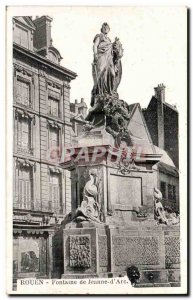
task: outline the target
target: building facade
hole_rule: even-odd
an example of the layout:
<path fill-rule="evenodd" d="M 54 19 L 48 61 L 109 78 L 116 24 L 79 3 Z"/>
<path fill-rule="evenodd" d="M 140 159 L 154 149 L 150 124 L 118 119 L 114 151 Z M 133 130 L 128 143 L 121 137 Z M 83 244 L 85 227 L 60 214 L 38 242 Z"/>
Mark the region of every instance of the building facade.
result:
<path fill-rule="evenodd" d="M 84 126 L 86 123 L 85 119 L 87 115 L 87 106 L 83 98 L 82 97 L 79 103 L 77 99 L 76 98 L 74 103 L 70 103 L 70 118 L 72 126 L 72 136 L 71 141 L 72 139 L 72 144 L 76 144 L 77 142 L 77 137 L 80 136 L 83 131 Z"/>
<path fill-rule="evenodd" d="M 155 145 L 151 134 L 148 126 L 144 117 L 144 113 L 141 108 L 139 103 L 137 103 L 129 106 L 131 110 L 131 115 L 128 128 L 133 146 L 135 150 L 143 155 L 143 153 L 151 153 L 162 154 L 161 161 L 154 166 L 156 177 L 155 181 L 156 185 L 161 192 L 163 197 L 162 202 L 163 206 L 168 208 L 175 212 L 179 212 L 179 173 L 177 168 L 174 162 L 168 152 L 162 148 Z M 153 117 L 151 122 L 154 122 Z"/>
<path fill-rule="evenodd" d="M 13 268 L 14 278 L 33 277 L 53 277 L 53 268 L 57 273 L 57 267 L 54 268 L 53 239 L 57 226 L 71 210 L 71 188 L 69 172 L 61 169 L 55 157 L 60 154 L 64 144 L 71 144 L 70 101 L 70 82 L 78 76 L 72 71 L 60 66 L 61 56 L 59 52 L 52 44 L 51 31 L 51 17 L 43 16 L 34 20 L 30 17 L 13 17 L 13 123 L 14 127 L 13 164 L 13 233 L 14 237 L 13 250 Z"/>
<path fill-rule="evenodd" d="M 163 84 L 159 84 L 158 86 L 154 88 L 156 94 L 152 98 L 147 108 L 142 110 L 150 133 L 154 144 L 167 152 L 174 162 L 177 169 L 179 166 L 178 131 L 178 112 L 175 106 L 171 105 L 165 101 L 165 87 Z"/>

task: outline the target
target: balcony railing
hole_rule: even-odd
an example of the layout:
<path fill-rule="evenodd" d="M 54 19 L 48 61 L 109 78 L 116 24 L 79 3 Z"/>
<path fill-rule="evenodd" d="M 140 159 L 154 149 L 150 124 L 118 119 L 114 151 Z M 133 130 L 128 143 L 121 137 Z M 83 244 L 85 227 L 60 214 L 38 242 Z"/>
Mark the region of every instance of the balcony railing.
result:
<path fill-rule="evenodd" d="M 63 205 L 54 205 L 56 204 L 51 202 L 53 201 L 45 201 L 35 200 L 35 201 L 32 199 L 30 204 L 29 201 L 27 205 L 25 205 L 22 203 L 15 200 L 13 204 L 13 209 L 24 210 L 28 210 L 42 212 L 55 213 L 59 214 L 63 214 Z"/>

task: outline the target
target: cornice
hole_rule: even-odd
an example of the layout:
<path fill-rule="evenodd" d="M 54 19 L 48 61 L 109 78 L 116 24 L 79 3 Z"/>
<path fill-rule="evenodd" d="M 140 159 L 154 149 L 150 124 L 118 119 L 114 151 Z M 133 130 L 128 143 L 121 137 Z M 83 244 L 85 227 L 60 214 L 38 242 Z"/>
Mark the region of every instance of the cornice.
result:
<path fill-rule="evenodd" d="M 51 69 L 56 71 L 65 76 L 67 81 L 70 81 L 76 78 L 77 76 L 78 75 L 74 72 L 51 61 L 34 52 L 19 45 L 15 43 L 13 43 L 13 51 L 15 51 L 26 56 L 31 59 L 35 60 L 38 63 Z"/>

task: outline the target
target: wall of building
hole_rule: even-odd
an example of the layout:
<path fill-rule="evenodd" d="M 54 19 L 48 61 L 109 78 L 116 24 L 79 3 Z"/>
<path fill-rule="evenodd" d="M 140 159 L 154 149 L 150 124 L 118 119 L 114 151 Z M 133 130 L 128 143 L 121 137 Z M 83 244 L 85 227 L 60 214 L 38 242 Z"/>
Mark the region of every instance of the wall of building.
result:
<path fill-rule="evenodd" d="M 150 133 L 154 144 L 162 149 L 166 150 L 169 155 L 172 159 L 177 167 L 179 167 L 178 131 L 178 113 L 176 108 L 165 102 L 165 86 L 162 84 L 155 88 L 155 96 L 153 96 L 147 108 L 142 110 Z"/>
<path fill-rule="evenodd" d="M 147 125 L 154 145 L 158 145 L 158 133 L 157 116 L 157 100 L 154 98 L 153 97 L 148 106 L 148 108 L 143 110 L 143 112 L 145 119 Z"/>
<path fill-rule="evenodd" d="M 162 172 L 159 172 L 159 188 L 162 192 L 162 196 L 163 198 L 162 202 L 163 206 L 165 206 L 169 207 L 174 210 L 177 211 L 179 210 L 179 178 Z M 175 187 L 175 197 L 169 197 L 168 190 L 168 185 L 170 185 L 173 187 Z M 161 187 L 162 183 L 165 183 L 165 196 L 164 194 L 162 186 Z"/>
<path fill-rule="evenodd" d="M 164 128 L 165 142 L 164 140 L 165 145 L 165 149 L 168 153 L 174 162 L 177 167 L 179 166 L 179 155 L 178 146 L 179 148 L 178 141 L 178 112 L 169 107 L 165 105 L 164 108 Z"/>
<path fill-rule="evenodd" d="M 22 219 L 21 214 L 28 214 L 41 225 L 41 219 L 46 214 L 49 218 L 50 224 L 61 219 L 71 211 L 71 194 L 70 173 L 62 169 L 58 163 L 64 147 L 71 144 L 70 99 L 70 81 L 76 77 L 76 74 L 71 71 L 59 66 L 61 56 L 58 50 L 52 46 L 51 31 L 51 18 L 47 16 L 43 16 L 33 21 L 31 17 L 17 17 L 13 18 L 13 39 L 14 43 L 13 50 L 13 97 L 14 141 L 13 149 L 14 175 L 14 217 L 16 221 Z M 50 188 L 54 190 L 56 182 L 59 186 L 60 196 L 60 207 L 53 206 L 54 198 L 59 191 L 55 189 L 55 194 L 50 192 Z M 45 60 L 42 56 L 46 57 L 51 48 L 54 52 L 58 60 L 53 62 L 52 60 Z M 46 51 L 45 55 L 40 56 L 37 52 L 43 45 Z M 42 29 L 47 37 L 41 37 Z M 27 199 L 27 205 L 21 201 L 25 202 L 30 194 L 31 200 Z M 28 50 L 30 49 L 35 54 L 33 55 Z M 21 180 L 21 176 L 27 177 Z"/>

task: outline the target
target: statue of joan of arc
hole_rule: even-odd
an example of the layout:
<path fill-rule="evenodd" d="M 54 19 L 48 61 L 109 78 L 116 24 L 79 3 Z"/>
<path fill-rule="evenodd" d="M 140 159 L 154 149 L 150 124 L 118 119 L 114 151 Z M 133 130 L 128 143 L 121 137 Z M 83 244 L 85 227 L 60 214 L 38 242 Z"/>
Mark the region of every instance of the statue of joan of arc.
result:
<path fill-rule="evenodd" d="M 94 60 L 92 66 L 92 70 L 94 85 L 92 92 L 92 98 L 98 95 L 112 95 L 116 94 L 117 88 L 120 82 L 122 74 L 121 58 L 123 54 L 122 46 L 118 38 L 115 38 L 115 41 L 112 43 L 108 35 L 110 28 L 107 23 L 103 23 L 101 30 L 101 33 L 96 35 L 94 39 L 93 43 Z M 92 102 L 91 105 L 92 107 Z"/>

